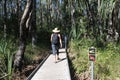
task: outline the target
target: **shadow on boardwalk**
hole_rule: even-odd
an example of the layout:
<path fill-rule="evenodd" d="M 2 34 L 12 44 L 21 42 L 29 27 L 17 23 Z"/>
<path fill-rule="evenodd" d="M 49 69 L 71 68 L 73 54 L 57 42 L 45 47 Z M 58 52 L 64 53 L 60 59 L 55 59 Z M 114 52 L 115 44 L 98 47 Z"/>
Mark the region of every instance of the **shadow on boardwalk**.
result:
<path fill-rule="evenodd" d="M 54 57 L 51 53 L 50 55 L 45 62 L 44 64 L 43 62 L 43 64 L 34 75 L 30 80 L 71 80 L 70 72 L 69 67 L 67 55 L 65 52 L 65 49 L 60 49 L 60 55 L 59 53 L 60 60 L 56 63 L 54 63 Z"/>

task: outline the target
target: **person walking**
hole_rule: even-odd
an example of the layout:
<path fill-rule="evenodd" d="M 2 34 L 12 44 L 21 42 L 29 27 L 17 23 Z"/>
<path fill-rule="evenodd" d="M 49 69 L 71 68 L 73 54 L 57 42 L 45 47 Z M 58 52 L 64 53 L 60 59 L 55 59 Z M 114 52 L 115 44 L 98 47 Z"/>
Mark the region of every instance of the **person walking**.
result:
<path fill-rule="evenodd" d="M 62 49 L 62 41 L 60 33 L 60 29 L 59 31 L 58 28 L 54 28 L 52 31 L 54 32 L 51 34 L 51 40 L 52 52 L 55 57 L 54 62 L 57 63 L 57 62 L 60 58 L 59 57 L 59 48 L 61 47 Z"/>

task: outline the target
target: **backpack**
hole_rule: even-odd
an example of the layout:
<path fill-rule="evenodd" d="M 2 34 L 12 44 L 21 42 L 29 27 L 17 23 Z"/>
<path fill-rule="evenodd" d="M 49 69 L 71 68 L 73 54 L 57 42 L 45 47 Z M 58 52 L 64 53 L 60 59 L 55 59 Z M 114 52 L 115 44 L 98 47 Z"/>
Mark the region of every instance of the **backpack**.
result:
<path fill-rule="evenodd" d="M 59 39 L 58 34 L 55 34 L 54 32 L 52 39 L 52 43 L 56 45 L 59 44 Z"/>

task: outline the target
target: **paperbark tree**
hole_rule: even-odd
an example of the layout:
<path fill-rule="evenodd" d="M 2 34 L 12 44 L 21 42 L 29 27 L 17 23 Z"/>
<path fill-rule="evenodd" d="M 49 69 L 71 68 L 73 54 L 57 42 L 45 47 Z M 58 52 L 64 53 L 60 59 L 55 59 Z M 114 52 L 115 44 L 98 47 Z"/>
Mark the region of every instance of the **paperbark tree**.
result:
<path fill-rule="evenodd" d="M 31 20 L 32 14 L 33 10 L 32 12 L 33 4 L 32 6 L 33 0 L 27 0 L 27 3 L 23 14 L 21 19 L 20 26 L 20 42 L 19 40 L 20 44 L 19 42 L 19 47 L 17 52 L 15 56 L 14 64 L 15 68 L 19 69 L 20 72 L 22 69 L 23 62 L 24 58 L 24 54 L 26 47 L 26 40 L 28 36 L 29 28 Z"/>

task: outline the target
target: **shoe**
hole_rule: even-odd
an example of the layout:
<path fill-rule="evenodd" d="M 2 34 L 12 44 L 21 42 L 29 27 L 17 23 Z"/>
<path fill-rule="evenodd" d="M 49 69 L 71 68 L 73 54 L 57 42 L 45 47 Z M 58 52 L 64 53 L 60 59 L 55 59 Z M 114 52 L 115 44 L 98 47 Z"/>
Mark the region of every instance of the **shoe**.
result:
<path fill-rule="evenodd" d="M 57 59 L 58 60 L 60 60 L 59 56 Z"/>
<path fill-rule="evenodd" d="M 54 61 L 54 63 L 57 63 L 57 61 Z"/>

